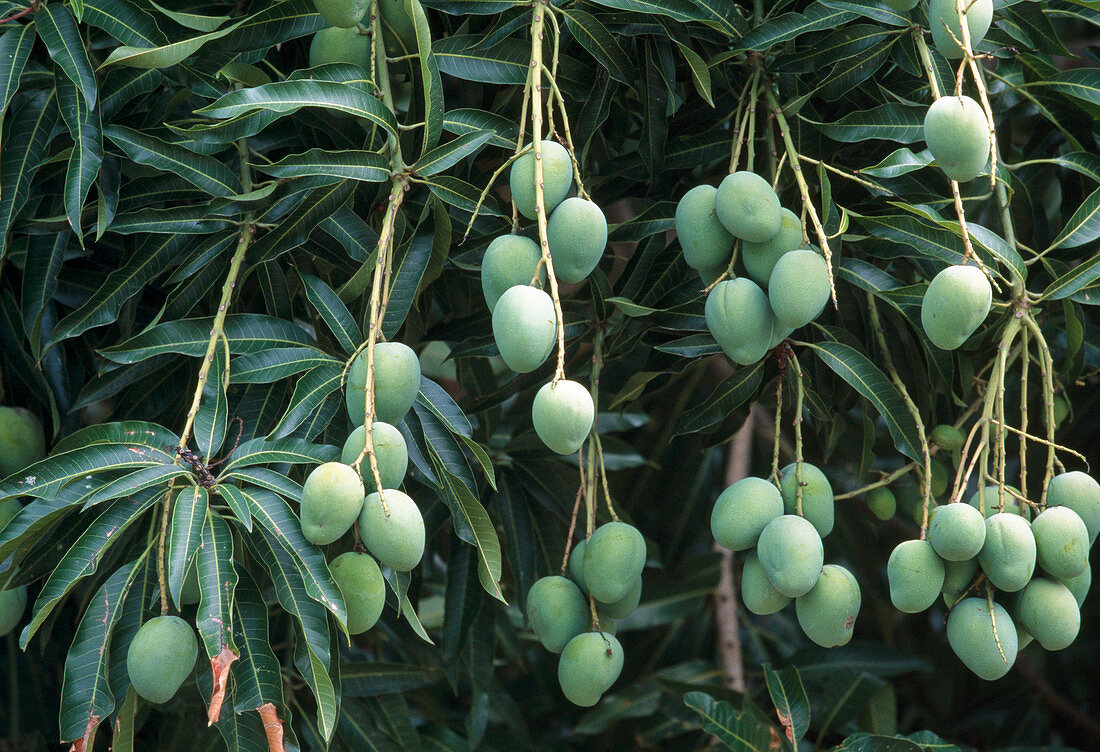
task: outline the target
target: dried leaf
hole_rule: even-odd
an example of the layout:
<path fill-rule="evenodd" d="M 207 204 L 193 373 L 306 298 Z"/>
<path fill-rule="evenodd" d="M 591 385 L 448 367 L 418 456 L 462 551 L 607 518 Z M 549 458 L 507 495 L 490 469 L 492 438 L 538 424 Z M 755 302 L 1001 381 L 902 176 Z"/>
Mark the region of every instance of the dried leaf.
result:
<path fill-rule="evenodd" d="M 213 676 L 213 687 L 208 710 L 208 726 L 211 726 L 218 721 L 225 694 L 230 666 L 235 661 L 239 659 L 239 655 L 224 644 L 219 654 L 210 660 Z"/>
<path fill-rule="evenodd" d="M 83 737 L 73 742 L 69 752 L 90 752 L 93 747 L 95 734 L 100 720 L 100 716 L 94 714 L 89 717 L 86 729 Z"/>
<path fill-rule="evenodd" d="M 285 748 L 283 742 L 283 726 L 273 703 L 269 702 L 258 707 L 257 710 L 260 714 L 264 725 L 264 731 L 268 741 L 268 746 L 269 752 L 285 752 Z"/>

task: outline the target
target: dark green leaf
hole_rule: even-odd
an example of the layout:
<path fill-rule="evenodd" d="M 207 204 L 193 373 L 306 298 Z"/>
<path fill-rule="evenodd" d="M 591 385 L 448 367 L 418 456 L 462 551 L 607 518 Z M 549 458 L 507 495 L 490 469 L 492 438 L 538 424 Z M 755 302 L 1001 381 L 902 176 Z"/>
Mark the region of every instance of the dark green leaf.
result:
<path fill-rule="evenodd" d="M 434 175 L 447 169 L 474 154 L 493 136 L 492 132 L 482 131 L 466 133 L 424 154 L 412 168 L 418 174 L 424 176 Z"/>
<path fill-rule="evenodd" d="M 316 175 L 322 175 L 369 182 L 386 182 L 390 176 L 390 167 L 387 158 L 380 153 L 360 150 L 330 151 L 312 149 L 303 153 L 290 155 L 277 162 L 271 164 L 251 165 L 254 170 L 280 178 L 291 178 Z"/>
<path fill-rule="evenodd" d="M 766 683 L 780 722 L 784 729 L 787 739 L 794 744 L 803 738 L 810 725 L 810 711 L 809 700 L 796 667 L 792 666 L 777 670 L 766 664 L 764 668 Z"/>
<path fill-rule="evenodd" d="M 319 278 L 308 274 L 302 274 L 301 278 L 308 299 L 326 324 L 338 343 L 348 355 L 352 354 L 363 340 L 362 333 L 351 314 L 335 292 Z"/>
<path fill-rule="evenodd" d="M 17 214 L 21 211 L 28 200 L 30 185 L 44 160 L 58 121 L 59 114 L 55 90 L 46 95 L 30 97 L 7 118 L 5 123 L 8 136 L 0 147 L 0 260 L 5 256 L 9 246 L 8 232 Z"/>
<path fill-rule="evenodd" d="M 566 26 L 581 45 L 606 68 L 612 77 L 626 84 L 632 83 L 633 75 L 633 64 L 609 31 L 597 18 L 582 10 L 572 9 L 563 9 Z"/>
<path fill-rule="evenodd" d="M 95 109 L 97 98 L 97 83 L 78 26 L 69 8 L 59 3 L 54 3 L 40 9 L 35 15 L 36 26 L 39 34 L 50 53 L 50 58 L 76 86 L 82 94 L 89 109 Z"/>
<path fill-rule="evenodd" d="M 18 89 L 21 76 L 28 60 L 36 38 L 34 25 L 26 24 L 13 27 L 0 36 L 0 114 L 6 112 L 8 105 Z"/>
<path fill-rule="evenodd" d="M 685 705 L 694 711 L 703 719 L 705 731 L 716 736 L 722 743 L 735 752 L 768 752 L 772 751 L 772 728 L 758 721 L 749 713 L 735 710 L 728 702 L 718 701 L 703 692 L 689 692 L 683 696 Z"/>
<path fill-rule="evenodd" d="M 209 511 L 202 529 L 201 544 L 197 551 L 195 563 L 201 598 L 195 621 L 197 630 L 209 657 L 214 658 L 225 648 L 238 652 L 234 636 L 234 598 L 238 577 L 235 569 L 233 540 L 229 527 L 223 519 L 213 511 Z"/>
<path fill-rule="evenodd" d="M 195 153 L 174 144 L 168 143 L 148 134 L 112 123 L 103 129 L 104 135 L 123 151 L 133 161 L 163 171 L 175 174 L 212 196 L 232 196 L 240 193 L 240 181 L 231 170 L 214 158 Z"/>
<path fill-rule="evenodd" d="M 175 604 L 180 605 L 180 594 L 187 571 L 191 568 L 193 559 L 201 541 L 203 526 L 206 520 L 209 501 L 209 494 L 206 488 L 199 486 L 190 486 L 179 491 L 171 502 L 171 516 L 168 530 L 166 565 L 169 591 Z"/>
<path fill-rule="evenodd" d="M 101 354 L 113 362 L 126 364 L 135 363 L 165 353 L 175 353 L 196 357 L 205 354 L 213 318 L 174 321 L 157 325 L 120 344 L 100 350 Z M 231 314 L 225 317 L 224 331 L 232 352 L 243 354 L 259 352 L 268 348 L 288 347 L 312 344 L 309 333 L 291 322 L 259 314 Z"/>
<path fill-rule="evenodd" d="M 314 189 L 309 195 L 299 201 L 292 212 L 280 221 L 278 225 L 264 234 L 255 242 L 251 251 L 258 264 L 270 261 L 303 244 L 317 225 L 320 220 L 330 215 L 339 207 L 345 203 L 355 190 L 356 182 L 349 180 L 341 180 L 335 183 Z"/>
<path fill-rule="evenodd" d="M 1043 299 L 1054 300 L 1066 298 L 1071 296 L 1088 286 L 1100 278 L 1100 255 L 1093 255 L 1090 259 L 1079 264 L 1052 282 L 1042 294 Z"/>

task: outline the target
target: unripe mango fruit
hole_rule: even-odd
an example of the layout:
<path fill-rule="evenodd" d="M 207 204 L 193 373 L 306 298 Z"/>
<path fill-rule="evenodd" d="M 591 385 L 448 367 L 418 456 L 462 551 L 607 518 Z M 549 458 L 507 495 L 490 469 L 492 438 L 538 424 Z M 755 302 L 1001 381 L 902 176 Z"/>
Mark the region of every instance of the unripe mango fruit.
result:
<path fill-rule="evenodd" d="M 376 414 L 374 419 L 395 425 L 400 423 L 414 402 L 419 391 L 421 375 L 419 361 L 414 351 L 405 344 L 397 342 L 382 342 L 376 344 L 374 350 L 374 366 L 375 370 L 374 389 Z M 349 417 L 354 425 L 363 425 L 365 413 L 365 387 L 367 375 L 367 351 L 362 351 L 353 361 L 348 374 L 345 396 Z"/>
<path fill-rule="evenodd" d="M 990 152 L 990 137 L 986 117 L 980 105 L 968 96 L 943 96 L 930 106 L 924 118 L 924 137 L 929 149 L 937 164 L 950 179 L 960 182 L 969 181 L 981 174 L 989 158 Z"/>
<path fill-rule="evenodd" d="M 768 615 L 778 612 L 793 600 L 779 592 L 767 577 L 757 555 L 753 550 L 746 554 L 742 570 L 741 583 L 741 595 L 746 608 L 751 612 L 757 615 Z"/>
<path fill-rule="evenodd" d="M 941 590 L 945 604 L 949 607 L 953 606 L 967 589 L 973 580 L 978 568 L 978 562 L 976 558 L 959 561 L 945 561 L 945 576 L 943 585 Z"/>
<path fill-rule="evenodd" d="M 26 585 L 14 588 L 0 590 L 0 636 L 7 634 L 17 625 L 23 614 L 25 609 L 27 598 Z"/>
<path fill-rule="evenodd" d="M 577 452 L 591 431 L 595 416 L 595 407 L 591 395 L 584 386 L 574 381 L 562 379 L 542 386 L 536 394 L 532 408 L 533 424 L 537 435 L 549 449 L 563 456 Z"/>
<path fill-rule="evenodd" d="M 540 145 L 543 176 L 543 193 L 546 213 L 548 217 L 568 194 L 573 182 L 573 170 L 568 151 L 560 144 L 550 140 L 543 140 Z M 512 197 L 518 211 L 528 219 L 536 219 L 535 168 L 536 155 L 529 150 L 513 162 L 509 175 Z"/>
<path fill-rule="evenodd" d="M 18 472 L 45 457 L 45 439 L 42 425 L 37 416 L 24 408 L 0 406 L 0 479 Z"/>
<path fill-rule="evenodd" d="M 574 583 L 575 582 L 585 596 L 588 596 L 588 588 L 583 578 L 583 569 L 584 553 L 587 544 L 587 540 L 583 538 L 574 545 L 569 557 L 568 568 L 568 572 Z"/>
<path fill-rule="evenodd" d="M 401 485 L 407 470 L 408 462 L 407 444 L 403 436 L 397 428 L 388 423 L 375 421 L 372 430 L 373 447 L 383 488 L 395 488 Z M 348 437 L 342 449 L 341 463 L 350 466 L 357 459 L 364 448 L 366 440 L 366 430 L 364 426 L 358 426 Z M 369 485 L 373 485 L 368 456 L 364 458 L 360 468 Z"/>
<path fill-rule="evenodd" d="M 951 648 L 968 669 L 984 680 L 992 681 L 1005 675 L 1013 665 L 1018 651 L 1018 641 L 1016 627 L 1008 613 L 1001 605 L 994 601 L 992 612 L 985 598 L 969 597 L 957 604 L 951 611 L 947 621 L 947 636 Z"/>
<path fill-rule="evenodd" d="M 796 330 L 812 321 L 823 311 L 830 296 L 829 274 L 826 260 L 813 250 L 801 249 L 784 254 L 774 266 L 768 282 L 768 297 L 777 322 Z"/>
<path fill-rule="evenodd" d="M 571 640 L 587 629 L 589 612 L 585 598 L 578 586 L 563 576 L 546 576 L 536 581 L 529 590 L 526 601 L 526 612 L 533 631 L 547 650 L 559 654 Z"/>
<path fill-rule="evenodd" d="M 743 241 L 741 248 L 741 257 L 748 275 L 763 288 L 767 288 L 773 269 L 782 256 L 799 248 L 803 239 L 800 217 L 784 207 L 781 211 L 781 224 L 779 232 L 772 239 L 759 243 Z"/>
<path fill-rule="evenodd" d="M 1017 515 L 1028 521 L 1031 517 L 1031 507 L 1008 490 L 1013 487 L 1007 486 L 1004 495 L 1003 510 L 1001 506 L 1001 496 L 999 487 L 991 485 L 984 488 L 984 512 L 986 519 L 1001 512 Z M 976 509 L 981 509 L 982 500 L 977 490 L 968 498 L 968 504 Z"/>
<path fill-rule="evenodd" d="M 412 53 L 417 50 L 417 45 L 414 22 L 406 8 L 406 0 L 378 0 L 379 15 L 383 24 L 383 35 L 387 49 L 403 54 Z M 413 13 L 426 19 L 424 12 L 418 0 L 413 0 Z"/>
<path fill-rule="evenodd" d="M 808 593 L 796 599 L 796 613 L 799 624 L 808 638 L 822 647 L 837 647 L 848 643 L 851 639 L 861 603 L 860 588 L 854 576 L 843 566 L 830 564 L 824 566 L 816 584 Z"/>
<path fill-rule="evenodd" d="M 911 10 L 918 4 L 919 0 L 883 0 L 888 7 L 900 12 L 905 12 Z"/>
<path fill-rule="evenodd" d="M 551 296 L 537 288 L 524 284 L 511 287 L 501 296 L 493 310 L 492 319 L 493 335 L 501 356 L 510 369 L 518 373 L 527 373 L 536 369 L 544 362 L 552 350 L 556 340 L 556 314 Z"/>
<path fill-rule="evenodd" d="M 687 265 L 696 270 L 724 269 L 729 260 L 734 238 L 719 221 L 716 211 L 716 187 L 705 184 L 692 188 L 678 202 L 675 214 L 675 227 Z"/>
<path fill-rule="evenodd" d="M 425 541 L 425 528 L 421 512 L 413 500 L 406 494 L 396 489 L 384 489 L 385 509 L 378 491 L 366 496 L 358 522 L 360 536 L 364 545 L 378 560 L 381 564 L 399 571 L 410 571 L 418 565 L 424 553 Z"/>
<path fill-rule="evenodd" d="M 318 13 L 332 26 L 342 28 L 348 28 L 355 27 L 366 15 L 370 6 L 370 0 L 314 0 L 314 4 Z"/>
<path fill-rule="evenodd" d="M 944 584 L 945 574 L 945 564 L 928 541 L 908 540 L 901 543 L 892 551 L 887 564 L 887 572 L 891 601 L 898 610 L 908 613 L 917 613 L 930 607 L 940 595 Z"/>
<path fill-rule="evenodd" d="M 616 601 L 608 603 L 597 601 L 597 607 L 601 617 L 601 626 L 603 623 L 602 618 L 603 614 L 614 620 L 624 619 L 636 610 L 640 602 L 642 590 L 642 578 L 640 574 L 632 583 L 631 587 L 623 597 Z"/>
<path fill-rule="evenodd" d="M 166 615 L 153 618 L 142 625 L 131 641 L 127 655 L 127 669 L 130 681 L 136 693 L 144 699 L 152 703 L 162 703 L 171 699 L 194 669 L 198 648 L 195 632 L 189 624 L 179 617 Z"/>
<path fill-rule="evenodd" d="M 1066 578 L 1061 581 L 1072 593 L 1079 607 L 1081 607 L 1090 588 L 1091 584 L 1092 575 L 1090 567 L 1086 566 L 1083 572 L 1077 576 Z"/>
<path fill-rule="evenodd" d="M 432 340 L 425 344 L 418 355 L 418 359 L 422 375 L 435 381 L 446 380 L 457 381 L 457 365 L 456 360 L 451 358 L 452 348 L 446 342 L 439 340 Z"/>
<path fill-rule="evenodd" d="M 357 28 L 329 27 L 316 32 L 311 41 L 309 52 L 309 67 L 315 67 L 332 63 L 346 63 L 356 65 L 369 72 L 371 67 L 371 47 L 370 36 L 360 34 Z M 333 109 L 328 112 L 338 112 Z"/>
<path fill-rule="evenodd" d="M 771 343 L 775 320 L 766 294 L 753 282 L 745 277 L 719 282 L 707 296 L 705 306 L 705 317 L 708 329 L 729 358 L 740 365 L 749 365 L 757 362 L 765 356 Z"/>
<path fill-rule="evenodd" d="M 635 585 L 643 570 L 646 558 L 646 546 L 643 536 L 634 526 L 618 521 L 612 521 L 600 526 L 587 540 L 582 567 L 583 578 L 591 595 L 598 601 L 609 604 L 623 599 Z"/>
<path fill-rule="evenodd" d="M 804 518 L 793 515 L 783 515 L 770 521 L 761 533 L 757 547 L 757 554 L 766 577 L 781 594 L 794 599 L 809 592 L 816 583 L 821 573 L 823 564 L 823 546 L 820 536 L 812 524 Z"/>
<path fill-rule="evenodd" d="M 1034 573 L 1037 557 L 1036 541 L 1029 523 L 1021 516 L 1008 512 L 993 514 L 985 521 L 986 535 L 978 560 L 985 575 L 996 588 L 1006 592 L 1016 592 L 1026 586 Z"/>
<path fill-rule="evenodd" d="M 375 560 L 368 554 L 349 551 L 336 557 L 329 566 L 333 578 L 343 595 L 347 612 L 347 626 L 350 634 L 359 634 L 368 630 L 376 624 L 385 606 L 386 585 L 379 567 Z"/>
<path fill-rule="evenodd" d="M 565 647 L 559 660 L 558 673 L 559 683 L 566 698 L 574 704 L 583 707 L 590 707 L 596 704 L 604 692 L 610 689 L 621 673 L 624 657 L 621 645 L 614 636 L 605 632 L 585 632 L 574 637 Z"/>
<path fill-rule="evenodd" d="M 364 486 L 357 472 L 349 466 L 339 462 L 329 462 L 318 466 L 309 474 L 303 487 L 300 513 L 303 535 L 309 541 L 318 545 L 332 543 L 343 535 L 354 523 L 363 506 Z"/>
<path fill-rule="evenodd" d="M 939 508 L 935 517 L 930 523 L 928 531 L 928 539 L 937 554 L 946 561 L 962 561 L 976 557 L 981 550 L 985 540 L 986 526 L 984 517 L 978 510 L 968 504 L 952 503 Z"/>
<path fill-rule="evenodd" d="M 719 496 L 712 511 L 710 524 L 713 538 L 722 546 L 733 551 L 742 551 L 755 546 L 762 530 L 772 520 L 784 513 L 784 503 L 777 486 L 759 477 L 747 477 L 728 486 Z"/>
<path fill-rule="evenodd" d="M 550 216 L 547 227 L 548 245 L 558 280 L 567 283 L 578 283 L 585 279 L 599 263 L 607 243 L 607 222 L 602 210 L 592 201 L 578 197 L 570 197 L 562 201 Z"/>
<path fill-rule="evenodd" d="M 928 13 L 928 20 L 934 43 L 938 51 L 949 59 L 962 58 L 963 50 L 955 40 L 963 41 L 956 0 L 929 0 Z M 973 51 L 984 38 L 991 24 L 993 9 L 993 0 L 964 0 L 962 5 Z"/>
<path fill-rule="evenodd" d="M 943 463 L 933 458 L 930 464 L 930 490 L 933 497 L 940 496 L 945 493 L 952 478 L 947 468 Z"/>
<path fill-rule="evenodd" d="M 490 312 L 493 312 L 498 301 L 505 291 L 515 286 L 532 284 L 540 258 L 539 248 L 534 240 L 524 236 L 511 234 L 497 237 L 489 245 L 484 254 L 481 265 L 481 279 L 483 295 Z M 545 269 L 540 269 L 539 279 L 544 282 L 546 277 Z"/>
<path fill-rule="evenodd" d="M 1047 504 L 1052 507 L 1063 506 L 1076 512 L 1084 522 L 1088 531 L 1090 547 L 1095 542 L 1100 532 L 1100 483 L 1084 472 L 1072 471 L 1055 476 L 1048 485 Z"/>
<path fill-rule="evenodd" d="M 985 319 L 991 307 L 992 291 L 990 284 L 984 273 L 975 266 L 953 265 L 939 272 L 929 285 L 922 300 L 921 315 L 922 326 L 931 343 L 944 350 L 954 350 L 963 344 Z"/>
<path fill-rule="evenodd" d="M 201 599 L 201 591 L 198 576 L 198 563 L 194 561 L 186 574 L 180 592 L 180 605 L 188 605 L 198 603 Z"/>
<path fill-rule="evenodd" d="M 1081 618 L 1079 607 L 1073 594 L 1064 584 L 1055 580 L 1040 577 L 1032 580 L 1022 591 L 1016 606 L 1017 619 L 1044 649 L 1054 651 L 1066 648 L 1075 640 L 1080 628 Z"/>
<path fill-rule="evenodd" d="M 960 430 L 949 424 L 939 424 L 934 427 L 930 433 L 930 437 L 932 441 L 944 449 L 953 452 L 961 450 L 965 442 L 965 437 Z"/>
<path fill-rule="evenodd" d="M 1081 517 L 1068 506 L 1049 507 L 1036 517 L 1031 526 L 1036 541 L 1037 559 L 1039 566 L 1054 578 L 1061 579 L 1077 576 L 1088 566 L 1088 554 L 1089 546 L 1088 531 Z"/>
<path fill-rule="evenodd" d="M 815 528 L 822 539 L 833 530 L 835 516 L 834 509 L 833 491 L 827 478 L 821 470 L 812 464 L 803 462 L 801 471 L 802 479 L 802 514 Z M 791 515 L 797 512 L 797 482 L 796 463 L 791 463 L 780 472 L 780 487 L 785 513 Z"/>
<path fill-rule="evenodd" d="M 780 230 L 782 221 L 781 207 L 778 197 L 768 181 L 753 172 L 739 171 L 726 176 L 718 187 L 716 197 L 716 209 L 719 220 L 728 231 L 736 237 L 746 241 L 761 243 L 774 238 Z"/>
<path fill-rule="evenodd" d="M 891 518 L 895 515 L 897 507 L 896 497 L 890 489 L 885 487 L 878 487 L 868 492 L 866 499 L 866 503 L 874 515 L 881 520 L 886 520 Z"/>

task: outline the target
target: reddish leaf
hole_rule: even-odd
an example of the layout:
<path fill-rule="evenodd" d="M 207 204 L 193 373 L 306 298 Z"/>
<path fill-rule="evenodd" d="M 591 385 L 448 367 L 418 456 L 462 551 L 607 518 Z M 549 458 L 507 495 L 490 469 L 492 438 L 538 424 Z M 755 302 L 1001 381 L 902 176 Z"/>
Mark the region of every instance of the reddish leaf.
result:
<path fill-rule="evenodd" d="M 283 742 L 283 727 L 273 703 L 269 702 L 257 707 L 263 721 L 265 734 L 267 738 L 269 752 L 285 752 L 285 748 Z"/>
<path fill-rule="evenodd" d="M 97 728 L 100 721 L 100 717 L 94 714 L 89 717 L 86 729 L 84 735 L 81 739 L 75 740 L 70 748 L 70 752 L 91 752 L 94 744 L 94 739 Z"/>
<path fill-rule="evenodd" d="M 219 718 L 221 709 L 224 699 L 229 671 L 231 665 L 240 656 L 224 644 L 219 654 L 211 659 L 211 664 L 213 676 L 213 687 L 208 710 L 208 726 L 212 726 Z"/>

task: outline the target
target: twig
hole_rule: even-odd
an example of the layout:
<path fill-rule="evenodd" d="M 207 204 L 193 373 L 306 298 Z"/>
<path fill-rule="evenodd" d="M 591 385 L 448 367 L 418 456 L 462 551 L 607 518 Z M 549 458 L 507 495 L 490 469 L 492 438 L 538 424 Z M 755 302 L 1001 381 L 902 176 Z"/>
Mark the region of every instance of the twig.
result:
<path fill-rule="evenodd" d="M 727 687 L 742 692 L 746 689 L 739 625 L 737 597 L 733 563 L 734 553 L 714 542 L 713 549 L 721 554 L 720 577 L 715 593 L 715 620 L 719 653 L 721 657 L 724 680 Z M 754 425 L 754 413 L 750 411 L 741 427 L 734 435 L 731 441 L 726 466 L 725 483 L 729 485 L 747 477 L 751 460 Z"/>

